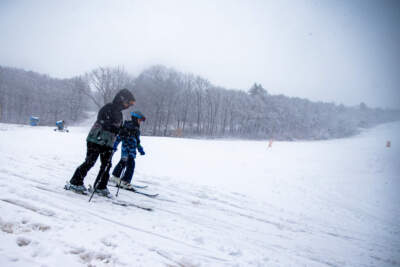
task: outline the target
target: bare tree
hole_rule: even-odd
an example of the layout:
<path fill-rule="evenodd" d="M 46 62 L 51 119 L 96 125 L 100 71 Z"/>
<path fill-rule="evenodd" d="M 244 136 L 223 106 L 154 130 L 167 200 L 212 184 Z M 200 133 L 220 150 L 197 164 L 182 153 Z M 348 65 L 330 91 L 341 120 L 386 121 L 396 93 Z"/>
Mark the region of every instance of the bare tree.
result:
<path fill-rule="evenodd" d="M 204 106 L 204 94 L 205 90 L 212 86 L 211 85 L 208 80 L 202 78 L 198 76 L 197 76 L 194 83 L 195 87 L 194 88 L 195 106 L 196 114 L 196 133 L 201 136 L 203 129 L 203 124 L 204 110 L 203 112 Z"/>
<path fill-rule="evenodd" d="M 128 87 L 133 84 L 133 78 L 125 71 L 123 67 L 117 66 L 119 67 L 100 67 L 86 74 L 86 78 L 90 88 L 96 94 L 90 93 L 92 92 L 83 91 L 99 108 L 105 104 L 111 102 L 116 93 L 121 89 Z M 99 98 L 96 97 L 98 94 Z"/>
<path fill-rule="evenodd" d="M 177 128 L 182 130 L 181 131 L 183 135 L 185 132 L 185 128 L 190 116 L 191 112 L 191 108 L 193 104 L 193 90 L 195 86 L 195 77 L 190 74 L 185 74 L 180 76 L 180 79 L 179 83 L 182 89 L 179 94 L 177 102 L 176 114 L 177 122 Z"/>

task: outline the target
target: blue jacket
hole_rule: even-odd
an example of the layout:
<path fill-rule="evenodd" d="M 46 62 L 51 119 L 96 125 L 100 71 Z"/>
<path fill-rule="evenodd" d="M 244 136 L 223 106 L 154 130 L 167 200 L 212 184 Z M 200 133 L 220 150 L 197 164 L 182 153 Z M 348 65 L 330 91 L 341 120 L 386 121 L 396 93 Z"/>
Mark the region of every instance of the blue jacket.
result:
<path fill-rule="evenodd" d="M 126 159 L 130 156 L 134 158 L 136 157 L 136 150 L 140 151 L 144 151 L 140 143 L 140 127 L 138 123 L 134 121 L 124 121 L 123 125 L 119 134 L 114 144 L 114 150 L 116 150 L 120 142 L 122 141 L 121 159 L 122 158 L 126 158 Z"/>

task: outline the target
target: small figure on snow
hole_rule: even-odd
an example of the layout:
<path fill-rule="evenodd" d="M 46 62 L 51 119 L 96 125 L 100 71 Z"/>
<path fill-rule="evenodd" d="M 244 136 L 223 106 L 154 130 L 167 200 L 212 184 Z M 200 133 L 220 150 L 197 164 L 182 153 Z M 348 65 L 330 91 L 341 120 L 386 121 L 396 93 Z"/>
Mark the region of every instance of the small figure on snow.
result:
<path fill-rule="evenodd" d="M 87 190 L 83 183 L 88 171 L 89 171 L 94 165 L 100 155 L 101 164 L 100 169 L 95 182 L 95 192 L 105 196 L 111 195 L 107 188 L 107 184 L 109 179 L 109 171 L 111 168 L 111 163 L 113 152 L 113 146 L 120 129 L 123 119 L 122 110 L 126 109 L 135 104 L 135 99 L 132 93 L 127 89 L 121 89 L 116 95 L 112 102 L 105 105 L 99 110 L 96 122 L 93 125 L 87 137 L 87 152 L 85 160 L 75 171 L 69 183 L 65 187 L 65 189 L 85 194 Z"/>
<path fill-rule="evenodd" d="M 388 148 L 392 147 L 391 146 L 391 141 L 387 141 L 386 146 Z"/>
<path fill-rule="evenodd" d="M 146 155 L 140 142 L 140 124 L 146 120 L 145 116 L 139 111 L 134 111 L 136 112 L 131 112 L 131 121 L 125 121 L 114 145 L 114 151 L 116 151 L 119 144 L 122 140 L 121 158 L 119 162 L 114 169 L 112 174 L 111 181 L 115 182 L 119 186 L 125 189 L 134 190 L 133 185 L 132 187 L 131 182 L 135 167 L 136 150 L 142 155 Z M 123 178 L 120 176 L 124 170 Z"/>
<path fill-rule="evenodd" d="M 57 130 L 63 132 L 68 132 L 68 131 L 65 126 L 65 122 L 64 120 L 60 120 L 56 122 L 57 129 L 55 129 L 55 131 Z"/>
<path fill-rule="evenodd" d="M 65 124 L 64 120 L 60 120 L 56 122 L 57 129 L 60 131 L 64 130 L 64 124 Z"/>
<path fill-rule="evenodd" d="M 33 126 L 37 126 L 39 123 L 40 119 L 39 117 L 31 116 L 30 119 L 30 125 Z"/>
<path fill-rule="evenodd" d="M 269 141 L 268 148 L 272 148 L 272 145 L 274 141 L 275 140 L 271 139 Z"/>

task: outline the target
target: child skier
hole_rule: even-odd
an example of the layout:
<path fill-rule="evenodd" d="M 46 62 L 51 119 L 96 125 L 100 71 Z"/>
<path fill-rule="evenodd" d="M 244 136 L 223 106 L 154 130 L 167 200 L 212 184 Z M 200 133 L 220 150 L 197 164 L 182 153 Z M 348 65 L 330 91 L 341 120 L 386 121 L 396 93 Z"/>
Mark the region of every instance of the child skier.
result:
<path fill-rule="evenodd" d="M 141 155 L 145 155 L 143 148 L 140 143 L 140 123 L 146 120 L 145 116 L 139 111 L 134 111 L 136 112 L 131 112 L 131 121 L 125 121 L 114 145 L 114 151 L 116 151 L 119 144 L 122 140 L 121 159 L 117 165 L 114 169 L 112 175 L 111 180 L 125 189 L 134 190 L 133 185 L 132 187 L 131 182 L 135 167 L 136 149 Z M 121 172 L 125 169 L 123 177 L 121 177 Z"/>
<path fill-rule="evenodd" d="M 123 89 L 117 93 L 112 103 L 108 103 L 99 110 L 96 122 L 91 129 L 86 140 L 87 142 L 87 152 L 85 160 L 75 171 L 70 181 L 63 187 L 67 190 L 73 190 L 74 192 L 86 194 L 87 190 L 83 182 L 87 173 L 94 165 L 100 155 L 101 164 L 99 172 L 97 177 L 98 183 L 96 187 L 96 193 L 106 196 L 111 195 L 107 188 L 107 184 L 109 179 L 109 171 L 111 167 L 111 162 L 113 145 L 120 130 L 123 118 L 122 110 L 126 109 L 135 104 L 135 99 L 131 92 L 127 89 Z"/>

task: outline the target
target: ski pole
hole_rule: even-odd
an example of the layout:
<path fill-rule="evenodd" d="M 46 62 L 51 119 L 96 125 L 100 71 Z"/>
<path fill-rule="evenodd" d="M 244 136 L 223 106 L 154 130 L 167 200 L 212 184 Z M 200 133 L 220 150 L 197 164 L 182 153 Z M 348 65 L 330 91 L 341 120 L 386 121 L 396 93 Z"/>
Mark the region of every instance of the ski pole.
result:
<path fill-rule="evenodd" d="M 94 194 L 96 189 L 99 182 L 103 179 L 106 172 L 109 172 L 109 169 L 111 165 L 112 159 L 114 152 L 114 150 L 111 154 L 111 155 L 103 172 L 98 178 L 97 180 L 97 177 L 93 186 L 93 191 L 89 199 L 89 203 L 90 202 Z"/>
<path fill-rule="evenodd" d="M 118 197 L 118 195 L 121 183 L 121 177 L 120 180 L 118 184 L 117 183 L 117 188 L 116 197 Z"/>
<path fill-rule="evenodd" d="M 96 178 L 95 182 L 93 186 L 93 190 L 90 197 L 88 202 L 90 202 L 94 194 L 97 187 L 98 181 L 99 180 L 101 180 Z M 105 174 L 103 173 L 101 176 L 102 176 Z"/>
<path fill-rule="evenodd" d="M 124 177 L 126 170 L 128 166 L 128 161 L 125 161 L 125 166 L 124 164 L 123 170 L 120 175 L 120 179 L 118 184 L 117 185 L 117 190 L 116 197 L 118 197 L 119 190 L 121 186 L 122 178 L 123 177 Z"/>
<path fill-rule="evenodd" d="M 118 197 L 119 190 L 121 185 L 122 179 L 123 178 L 120 178 L 119 181 L 119 183 L 117 185 L 117 190 L 116 197 Z M 125 173 L 127 165 L 126 167 L 126 164 L 123 170 L 123 174 L 122 172 L 120 176 L 121 177 L 123 177 Z"/>

